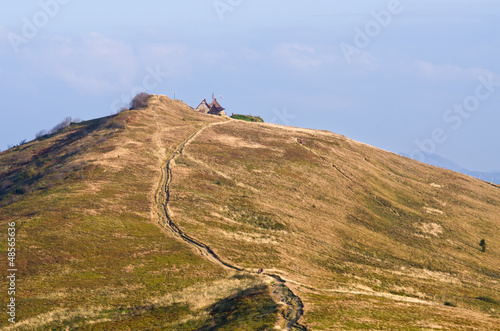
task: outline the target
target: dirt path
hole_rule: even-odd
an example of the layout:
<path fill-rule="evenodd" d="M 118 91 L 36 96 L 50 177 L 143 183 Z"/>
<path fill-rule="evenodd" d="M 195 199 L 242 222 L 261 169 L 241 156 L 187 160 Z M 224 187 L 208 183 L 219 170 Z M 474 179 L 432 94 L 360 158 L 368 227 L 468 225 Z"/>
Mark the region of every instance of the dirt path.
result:
<path fill-rule="evenodd" d="M 172 179 L 172 170 L 175 164 L 175 160 L 182 155 L 188 144 L 192 141 L 206 128 L 217 125 L 223 125 L 231 121 L 223 121 L 209 124 L 197 129 L 193 132 L 177 147 L 161 169 L 161 175 L 159 184 L 155 193 L 155 202 L 158 208 L 157 214 L 160 225 L 168 229 L 175 235 L 197 250 L 203 256 L 212 262 L 228 269 L 260 276 L 268 278 L 271 282 L 273 290 L 273 294 L 279 299 L 281 304 L 285 305 L 285 309 L 283 309 L 283 316 L 287 322 L 286 330 L 290 330 L 293 328 L 300 330 L 307 330 L 306 328 L 298 324 L 298 320 L 302 317 L 304 305 L 299 297 L 297 296 L 285 285 L 286 281 L 276 275 L 265 273 L 261 273 L 234 265 L 229 262 L 222 260 L 209 246 L 187 234 L 175 224 L 168 206 L 170 199 L 170 194 Z M 153 139 L 159 144 L 161 140 L 157 137 Z"/>
<path fill-rule="evenodd" d="M 161 170 L 161 175 L 160 184 L 155 197 L 156 204 L 161 211 L 159 213 L 161 224 L 183 240 L 199 251 L 199 253 L 213 262 L 230 269 L 241 271 L 241 269 L 223 261 L 210 247 L 183 232 L 173 221 L 171 214 L 168 207 L 168 203 L 170 200 L 170 187 L 172 180 L 172 171 L 175 161 L 183 152 L 188 143 L 192 141 L 202 130 L 208 127 L 220 123 L 212 123 L 195 131 L 176 148 L 173 154 L 167 161 L 165 166 Z"/>

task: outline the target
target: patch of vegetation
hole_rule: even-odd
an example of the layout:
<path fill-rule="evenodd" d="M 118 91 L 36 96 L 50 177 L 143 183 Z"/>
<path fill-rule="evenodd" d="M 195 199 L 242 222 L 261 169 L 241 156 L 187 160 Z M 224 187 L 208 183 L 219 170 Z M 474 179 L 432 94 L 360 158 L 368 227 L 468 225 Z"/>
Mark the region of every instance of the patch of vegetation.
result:
<path fill-rule="evenodd" d="M 453 307 L 457 307 L 457 305 L 453 302 L 449 301 L 445 301 L 444 305 L 446 306 Z"/>
<path fill-rule="evenodd" d="M 21 141 L 16 145 L 8 145 L 8 149 L 11 149 L 16 148 L 14 149 L 19 150 L 19 146 L 20 147 L 26 144 L 27 140 L 25 139 L 24 139 Z"/>
<path fill-rule="evenodd" d="M 499 302 L 496 300 L 488 296 L 480 296 L 475 299 L 477 299 L 482 301 L 488 303 L 496 305 L 499 305 Z"/>
<path fill-rule="evenodd" d="M 80 170 L 87 168 L 87 161 L 77 159 L 85 143 L 87 147 L 94 147 L 105 141 L 105 136 L 113 133 L 108 129 L 118 127 L 113 123 L 119 120 L 106 118 L 79 123 L 72 122 L 69 117 L 48 132 L 44 130 L 37 134 L 38 140 L 26 144 L 21 150 L 13 150 L 5 153 L 0 161 L 0 206 L 6 206 L 32 192 L 42 191 L 53 187 L 63 179 L 71 179 L 75 180 L 82 179 L 83 174 Z M 97 131 L 100 132 L 94 137 L 85 139 Z"/>
<path fill-rule="evenodd" d="M 254 211 L 251 206 L 247 206 L 230 206 L 226 214 L 230 218 L 241 223 L 260 228 L 270 230 L 282 230 L 286 229 L 286 226 L 275 220 L 271 214 Z"/>
<path fill-rule="evenodd" d="M 150 98 L 150 96 L 148 93 L 142 92 L 140 93 L 139 93 L 131 100 L 130 105 L 130 110 L 133 110 L 145 108 L 148 106 L 148 102 Z"/>
<path fill-rule="evenodd" d="M 259 116 L 245 115 L 237 114 L 233 114 L 231 117 L 231 118 L 245 121 L 252 122 L 264 122 L 264 120 Z"/>
<path fill-rule="evenodd" d="M 22 195 L 26 193 L 26 188 L 22 187 L 19 187 L 15 189 L 13 193 L 17 195 Z"/>
<path fill-rule="evenodd" d="M 486 251 L 486 243 L 485 239 L 482 239 L 479 244 L 480 247 L 481 245 L 481 251 L 484 252 Z"/>
<path fill-rule="evenodd" d="M 49 132 L 49 134 L 54 134 L 61 131 L 66 128 L 70 126 L 71 122 L 71 117 L 66 117 L 64 120 L 52 128 Z"/>
<path fill-rule="evenodd" d="M 153 327 L 159 327 L 173 323 L 188 316 L 191 312 L 190 308 L 186 305 L 178 304 L 164 307 L 155 307 L 154 305 L 136 306 L 129 308 L 121 307 L 113 311 L 103 312 L 101 318 L 111 320 L 99 323 L 95 323 L 79 328 L 82 330 L 125 330 L 136 329 L 136 330 Z"/>
<path fill-rule="evenodd" d="M 223 330 L 272 330 L 277 320 L 278 306 L 269 295 L 267 286 L 263 285 L 244 290 L 228 298 L 221 300 L 210 307 L 210 320 L 208 325 L 199 329 L 200 331 Z"/>

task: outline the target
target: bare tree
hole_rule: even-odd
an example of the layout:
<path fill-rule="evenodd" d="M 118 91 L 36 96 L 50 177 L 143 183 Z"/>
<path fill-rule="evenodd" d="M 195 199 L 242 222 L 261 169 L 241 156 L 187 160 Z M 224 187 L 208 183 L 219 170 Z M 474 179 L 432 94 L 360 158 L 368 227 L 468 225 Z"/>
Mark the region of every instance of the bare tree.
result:
<path fill-rule="evenodd" d="M 68 127 L 71 123 L 71 117 L 66 117 L 63 121 L 52 128 L 49 133 L 52 134 L 56 133 Z"/>
<path fill-rule="evenodd" d="M 44 136 L 48 134 L 47 130 L 42 130 L 35 134 L 36 139 L 39 139 Z"/>

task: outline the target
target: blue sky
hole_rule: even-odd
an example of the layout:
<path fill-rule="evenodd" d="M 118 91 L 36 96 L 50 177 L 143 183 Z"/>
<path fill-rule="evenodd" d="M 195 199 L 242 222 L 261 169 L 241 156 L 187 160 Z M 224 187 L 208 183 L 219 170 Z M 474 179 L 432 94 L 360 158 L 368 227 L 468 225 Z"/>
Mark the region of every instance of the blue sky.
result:
<path fill-rule="evenodd" d="M 263 116 L 266 121 L 296 126 L 329 130 L 380 148 L 421 158 L 421 151 L 433 151 L 467 168 L 481 171 L 500 170 L 500 134 L 498 129 L 500 96 L 500 1 L 411 1 L 399 0 L 350 2 L 344 1 L 244 0 L 124 1 L 26 0 L 9 4 L 0 14 L 0 94 L 2 101 L 0 128 L 0 150 L 26 139 L 33 139 L 36 132 L 51 128 L 67 116 L 85 120 L 112 114 L 138 90 L 178 97 L 194 107 L 203 99 L 215 93 L 229 113 L 246 113 Z"/>

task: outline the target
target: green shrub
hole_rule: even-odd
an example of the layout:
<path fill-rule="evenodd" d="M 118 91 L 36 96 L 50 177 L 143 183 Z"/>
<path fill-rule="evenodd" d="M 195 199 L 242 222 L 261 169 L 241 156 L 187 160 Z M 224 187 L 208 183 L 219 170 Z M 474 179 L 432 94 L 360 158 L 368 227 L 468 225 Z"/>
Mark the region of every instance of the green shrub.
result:
<path fill-rule="evenodd" d="M 486 244 L 485 239 L 482 239 L 479 244 L 481 247 L 482 252 L 485 252 L 486 250 Z"/>
<path fill-rule="evenodd" d="M 22 187 L 19 187 L 15 189 L 13 193 L 17 195 L 24 195 L 26 193 L 26 189 Z"/>
<path fill-rule="evenodd" d="M 231 118 L 241 120 L 252 122 L 264 122 L 264 120 L 259 116 L 244 115 L 238 114 L 233 114 L 231 117 Z"/>
<path fill-rule="evenodd" d="M 273 215 L 266 213 L 261 213 L 254 210 L 249 206 L 230 206 L 228 211 L 226 214 L 228 217 L 238 222 L 255 227 L 263 229 L 274 230 L 283 230 L 287 227 L 274 219 Z"/>

